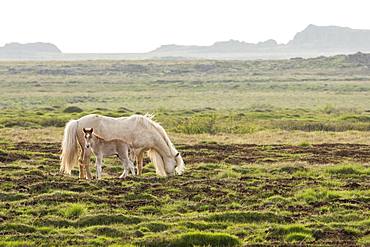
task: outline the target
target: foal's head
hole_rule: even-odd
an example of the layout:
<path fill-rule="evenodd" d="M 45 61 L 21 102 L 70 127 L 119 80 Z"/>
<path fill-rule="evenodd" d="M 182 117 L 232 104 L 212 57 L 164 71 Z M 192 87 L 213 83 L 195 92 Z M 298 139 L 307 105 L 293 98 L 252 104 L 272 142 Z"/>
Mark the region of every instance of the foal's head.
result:
<path fill-rule="evenodd" d="M 87 149 L 94 145 L 96 140 L 96 137 L 93 132 L 93 128 L 83 128 L 85 142 L 85 146 Z"/>

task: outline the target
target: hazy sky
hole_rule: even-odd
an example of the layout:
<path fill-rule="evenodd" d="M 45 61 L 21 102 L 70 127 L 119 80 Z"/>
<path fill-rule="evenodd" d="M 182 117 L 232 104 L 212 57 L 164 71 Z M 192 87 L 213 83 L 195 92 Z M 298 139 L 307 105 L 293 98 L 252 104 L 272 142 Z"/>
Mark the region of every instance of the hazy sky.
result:
<path fill-rule="evenodd" d="M 304 29 L 308 24 L 348 26 L 354 28 L 370 29 L 370 0 L 185 0 L 181 1 L 175 0 L 0 0 L 0 46 L 10 42 L 34 42 L 38 41 L 55 43 L 63 52 L 144 52 L 154 49 L 163 44 L 209 45 L 217 41 L 235 39 L 250 42 L 257 42 L 272 38 L 281 43 L 285 43 L 294 37 L 295 33 Z"/>

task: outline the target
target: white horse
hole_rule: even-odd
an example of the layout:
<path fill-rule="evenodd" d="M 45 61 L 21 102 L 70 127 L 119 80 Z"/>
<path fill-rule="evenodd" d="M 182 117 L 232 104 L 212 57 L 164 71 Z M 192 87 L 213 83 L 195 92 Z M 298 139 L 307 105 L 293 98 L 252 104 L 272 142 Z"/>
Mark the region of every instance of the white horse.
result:
<path fill-rule="evenodd" d="M 92 178 L 89 168 L 89 161 L 91 153 L 90 149 L 85 148 L 85 144 L 83 132 L 83 128 L 93 128 L 95 133 L 103 138 L 107 141 L 114 140 L 119 140 L 131 146 L 134 150 L 137 157 L 142 160 L 144 151 L 148 151 L 149 157 L 155 166 L 157 174 L 161 176 L 165 176 L 174 175 L 174 173 L 182 174 L 185 168 L 183 160 L 181 156 L 173 145 L 163 128 L 159 124 L 152 120 L 152 116 L 134 115 L 129 117 L 115 118 L 92 114 L 85 116 L 77 120 L 72 120 L 67 123 L 64 132 L 62 148 L 60 172 L 70 174 L 73 167 L 77 160 L 78 150 L 77 142 L 80 146 L 82 151 L 79 159 L 80 165 L 80 178 Z"/>
<path fill-rule="evenodd" d="M 125 178 L 128 174 L 130 169 L 132 175 L 135 175 L 135 166 L 129 158 L 129 146 L 125 143 L 119 140 L 115 140 L 107 141 L 101 137 L 94 133 L 93 128 L 83 128 L 85 143 L 86 143 L 85 147 L 88 149 L 91 148 L 96 158 L 96 168 L 97 178 L 100 179 L 102 172 L 102 166 L 103 158 L 115 155 L 117 155 L 121 162 L 123 166 L 124 170 L 120 177 L 121 178 Z"/>

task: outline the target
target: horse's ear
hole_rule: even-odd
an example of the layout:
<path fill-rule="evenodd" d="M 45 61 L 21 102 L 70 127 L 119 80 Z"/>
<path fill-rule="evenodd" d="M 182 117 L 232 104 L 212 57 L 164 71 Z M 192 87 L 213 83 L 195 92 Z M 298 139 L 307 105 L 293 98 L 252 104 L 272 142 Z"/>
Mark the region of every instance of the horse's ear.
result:
<path fill-rule="evenodd" d="M 84 129 L 83 127 L 83 132 L 86 133 L 87 132 L 85 127 Z"/>
<path fill-rule="evenodd" d="M 93 133 L 93 128 L 90 128 L 90 132 Z"/>
<path fill-rule="evenodd" d="M 176 159 L 180 154 L 181 153 L 177 153 L 175 156 Z"/>

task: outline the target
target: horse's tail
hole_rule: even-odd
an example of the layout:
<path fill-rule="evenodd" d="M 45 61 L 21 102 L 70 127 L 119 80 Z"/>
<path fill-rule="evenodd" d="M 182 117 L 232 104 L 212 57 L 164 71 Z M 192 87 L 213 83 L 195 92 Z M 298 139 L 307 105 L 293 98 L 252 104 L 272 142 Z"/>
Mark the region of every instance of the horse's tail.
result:
<path fill-rule="evenodd" d="M 156 170 L 156 173 L 161 176 L 167 176 L 167 174 L 164 168 L 164 162 L 160 154 L 154 149 L 150 149 L 148 152 L 148 155 L 150 159 L 154 165 Z"/>
<path fill-rule="evenodd" d="M 70 120 L 66 125 L 64 131 L 64 135 L 62 143 L 62 153 L 60 157 L 61 158 L 60 173 L 72 174 L 71 173 L 71 171 L 73 167 L 77 160 L 78 151 L 77 142 L 77 137 L 78 121 L 76 120 Z"/>
<path fill-rule="evenodd" d="M 176 165 L 177 164 L 175 169 L 178 174 L 180 175 L 184 172 L 185 168 L 185 165 L 181 155 L 176 149 L 171 141 L 168 136 L 166 132 L 162 126 L 152 120 L 154 126 L 161 136 L 164 139 L 176 161 Z"/>

